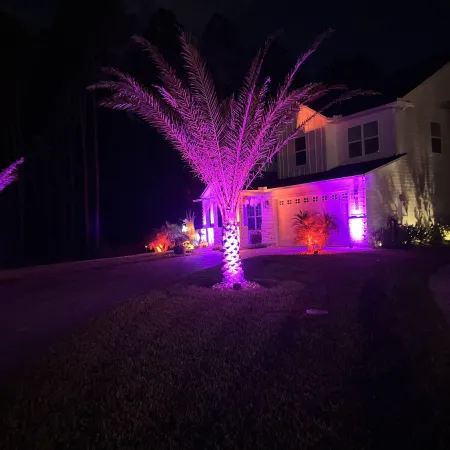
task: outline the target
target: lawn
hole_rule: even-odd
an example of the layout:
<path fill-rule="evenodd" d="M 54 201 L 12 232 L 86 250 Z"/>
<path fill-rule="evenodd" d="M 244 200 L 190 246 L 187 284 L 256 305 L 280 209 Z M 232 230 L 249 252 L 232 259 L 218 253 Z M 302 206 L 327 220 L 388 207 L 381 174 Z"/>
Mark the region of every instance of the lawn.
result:
<path fill-rule="evenodd" d="M 428 290 L 428 277 L 441 265 L 450 263 L 450 253 L 426 249 L 422 251 L 380 251 L 316 256 L 264 256 L 244 261 L 247 279 L 258 281 L 265 287 L 257 291 L 220 292 L 207 288 L 221 278 L 218 267 L 201 272 L 165 289 L 131 300 L 87 324 L 83 329 L 49 350 L 45 356 L 21 370 L 0 389 L 0 449 L 26 448 L 121 449 L 327 449 L 449 449 L 450 445 L 450 329 Z M 327 316 L 308 316 L 306 308 L 327 308 Z"/>

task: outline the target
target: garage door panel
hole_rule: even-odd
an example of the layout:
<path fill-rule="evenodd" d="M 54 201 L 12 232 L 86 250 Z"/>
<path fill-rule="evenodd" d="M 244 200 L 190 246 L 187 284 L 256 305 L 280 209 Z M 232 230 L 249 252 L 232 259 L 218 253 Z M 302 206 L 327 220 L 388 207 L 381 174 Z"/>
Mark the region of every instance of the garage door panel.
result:
<path fill-rule="evenodd" d="M 293 218 L 300 211 L 308 211 L 314 213 L 326 212 L 333 215 L 336 219 L 338 227 L 338 233 L 332 233 L 328 241 L 328 246 L 346 246 L 349 244 L 348 223 L 348 203 L 346 199 L 342 199 L 341 195 L 335 194 L 317 196 L 317 201 L 313 201 L 313 196 L 305 197 L 280 199 L 278 206 L 279 238 L 280 245 L 290 246 L 295 245 L 294 241 Z"/>

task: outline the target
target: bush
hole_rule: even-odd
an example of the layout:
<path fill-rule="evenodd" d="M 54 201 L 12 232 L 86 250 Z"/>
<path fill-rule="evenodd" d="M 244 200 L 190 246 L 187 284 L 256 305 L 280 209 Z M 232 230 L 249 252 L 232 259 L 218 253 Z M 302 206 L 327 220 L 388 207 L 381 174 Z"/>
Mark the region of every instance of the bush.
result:
<path fill-rule="evenodd" d="M 386 227 L 371 231 L 371 243 L 372 247 L 398 248 L 398 247 L 428 245 L 442 243 L 450 234 L 450 226 L 442 223 L 435 223 L 427 226 L 423 225 L 398 225 L 397 220 L 393 217 L 389 217 Z"/>
<path fill-rule="evenodd" d="M 314 251 L 320 251 L 325 246 L 328 239 L 332 232 L 337 232 L 338 229 L 335 217 L 325 212 L 312 214 L 308 211 L 304 211 L 300 210 L 293 218 L 293 226 L 295 234 L 295 241 L 300 244 L 306 245 L 308 249 L 308 253 L 314 253 Z"/>
<path fill-rule="evenodd" d="M 268 246 L 268 244 L 264 244 L 260 243 L 261 244 L 251 244 L 246 247 L 248 249 L 252 249 L 267 248 Z"/>
<path fill-rule="evenodd" d="M 194 250 L 194 245 L 188 240 L 187 240 L 183 242 L 182 245 L 184 248 L 186 252 L 188 252 Z"/>
<path fill-rule="evenodd" d="M 167 222 L 159 229 L 154 231 L 150 243 L 146 246 L 150 251 L 161 252 L 166 252 L 169 248 L 177 245 L 181 245 L 188 237 L 181 231 L 181 226 L 176 224 L 171 224 Z"/>
<path fill-rule="evenodd" d="M 173 251 L 174 249 L 174 254 L 179 255 L 184 255 L 185 253 L 185 247 L 182 245 L 175 245 Z"/>
<path fill-rule="evenodd" d="M 250 244 L 253 245 L 261 244 L 262 242 L 262 235 L 260 231 L 255 231 L 257 232 L 251 232 L 250 237 Z"/>

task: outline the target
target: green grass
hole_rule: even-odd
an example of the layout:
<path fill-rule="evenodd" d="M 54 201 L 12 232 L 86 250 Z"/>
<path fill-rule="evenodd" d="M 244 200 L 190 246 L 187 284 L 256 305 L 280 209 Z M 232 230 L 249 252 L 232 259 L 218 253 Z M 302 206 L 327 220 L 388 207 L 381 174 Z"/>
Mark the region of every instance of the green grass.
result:
<path fill-rule="evenodd" d="M 267 287 L 257 292 L 218 292 L 206 287 L 221 279 L 218 268 L 207 270 L 168 288 L 130 301 L 89 323 L 85 328 L 50 350 L 44 359 L 19 372 L 0 391 L 4 399 L 0 407 L 0 448 L 49 448 L 98 449 L 102 448 L 183 449 L 289 449 L 450 448 L 450 330 L 427 288 L 428 276 L 441 265 L 450 263 L 450 254 L 425 251 L 389 251 L 317 256 L 264 256 L 244 261 L 248 279 L 258 281 Z M 307 316 L 304 311 L 312 306 L 329 309 L 329 316 Z"/>

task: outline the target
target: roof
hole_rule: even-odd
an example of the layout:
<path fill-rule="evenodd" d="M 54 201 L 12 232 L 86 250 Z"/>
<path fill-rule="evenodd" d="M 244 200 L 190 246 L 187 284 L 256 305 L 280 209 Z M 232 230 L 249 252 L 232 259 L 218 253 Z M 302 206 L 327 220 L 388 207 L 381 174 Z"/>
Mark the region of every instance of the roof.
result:
<path fill-rule="evenodd" d="M 276 177 L 276 173 L 266 173 L 261 177 L 256 179 L 252 184 L 252 189 L 256 189 L 259 187 L 275 188 L 328 180 L 348 177 L 366 174 L 380 167 L 393 162 L 404 156 L 406 154 L 399 154 L 391 157 L 362 162 L 348 165 L 339 166 L 327 171 L 311 174 L 294 177 L 279 179 Z"/>

